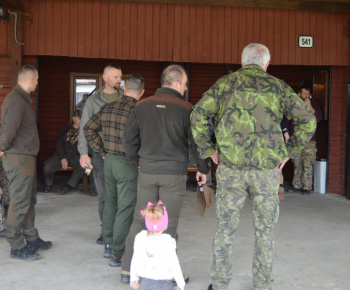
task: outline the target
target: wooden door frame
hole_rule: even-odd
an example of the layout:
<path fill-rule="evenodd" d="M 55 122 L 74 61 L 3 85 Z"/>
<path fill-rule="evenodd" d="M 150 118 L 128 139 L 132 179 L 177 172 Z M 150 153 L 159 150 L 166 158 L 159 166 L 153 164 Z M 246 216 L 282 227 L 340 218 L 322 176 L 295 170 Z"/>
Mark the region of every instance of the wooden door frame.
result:
<path fill-rule="evenodd" d="M 69 104 L 69 118 L 68 123 L 70 123 L 72 119 L 73 113 L 75 110 L 76 100 L 75 81 L 76 78 L 94 78 L 97 80 L 96 89 L 100 89 L 103 85 L 102 73 L 79 73 L 71 72 L 70 75 L 70 85 Z"/>

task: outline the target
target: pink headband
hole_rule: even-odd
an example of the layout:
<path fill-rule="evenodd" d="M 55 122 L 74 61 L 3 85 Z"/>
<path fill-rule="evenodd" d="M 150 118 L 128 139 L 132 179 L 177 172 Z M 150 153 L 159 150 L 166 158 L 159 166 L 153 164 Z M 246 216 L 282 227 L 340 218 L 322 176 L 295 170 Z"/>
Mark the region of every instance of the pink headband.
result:
<path fill-rule="evenodd" d="M 168 224 L 168 214 L 166 208 L 162 202 L 160 201 L 159 200 L 157 204 L 159 204 L 163 205 L 163 208 L 164 214 L 156 221 L 152 219 L 149 216 L 145 217 L 145 221 L 146 227 L 150 232 L 159 232 L 167 228 Z M 148 209 L 150 206 L 154 206 L 155 205 L 150 202 L 148 202 L 147 207 Z M 145 211 L 143 210 L 140 211 L 143 216 L 144 216 Z"/>

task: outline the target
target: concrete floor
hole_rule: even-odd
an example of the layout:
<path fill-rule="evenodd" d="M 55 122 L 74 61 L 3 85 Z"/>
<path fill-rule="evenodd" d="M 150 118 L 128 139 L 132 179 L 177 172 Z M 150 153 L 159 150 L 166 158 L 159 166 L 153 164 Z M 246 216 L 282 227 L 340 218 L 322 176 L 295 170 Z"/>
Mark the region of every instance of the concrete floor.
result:
<path fill-rule="evenodd" d="M 55 192 L 45 194 L 38 191 L 38 203 L 36 209 L 36 225 L 42 238 L 53 242 L 53 248 L 47 251 L 40 251 L 40 259 L 30 262 L 9 258 L 10 247 L 4 238 L 0 238 L 0 289 L 66 289 L 131 289 L 129 286 L 120 282 L 120 268 L 113 268 L 108 265 L 108 259 L 103 257 L 104 247 L 95 243 L 100 231 L 100 224 L 97 211 L 97 198 L 77 192 L 67 195 L 59 195 Z M 350 277 L 348 268 L 350 263 L 350 201 L 340 196 L 313 194 L 306 196 L 287 193 L 280 207 L 280 219 L 275 229 L 276 247 L 274 266 L 275 282 L 272 288 L 281 290 L 296 289 L 350 289 Z M 205 290 L 210 282 L 211 246 L 216 225 L 215 206 L 209 208 L 204 218 L 199 217 L 194 211 L 196 196 L 194 183 L 190 182 L 181 215 L 179 226 L 178 253 L 183 272 L 190 276 L 190 280 L 185 289 Z M 246 203 L 236 235 L 233 258 L 233 275 L 229 289 L 252 290 L 252 279 L 251 268 L 253 252 L 253 232 L 252 217 L 249 203 Z"/>

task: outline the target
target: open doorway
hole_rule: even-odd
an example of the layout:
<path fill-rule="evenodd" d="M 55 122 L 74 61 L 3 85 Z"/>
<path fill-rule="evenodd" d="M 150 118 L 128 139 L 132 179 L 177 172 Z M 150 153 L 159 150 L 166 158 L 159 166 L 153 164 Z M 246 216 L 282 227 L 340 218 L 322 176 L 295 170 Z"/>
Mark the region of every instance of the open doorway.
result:
<path fill-rule="evenodd" d="M 311 97 L 312 101 L 317 103 L 320 107 L 322 115 L 322 120 L 317 125 L 316 133 L 317 161 L 328 162 L 329 128 L 329 93 L 330 71 L 328 67 L 304 67 L 302 78 L 298 80 L 288 81 L 290 80 L 285 80 L 293 89 L 297 93 L 301 85 L 305 85 L 311 88 Z M 294 175 L 294 166 L 292 161 L 290 160 L 283 169 L 283 174 L 286 181 L 292 182 Z M 322 176 L 322 180 L 327 184 L 328 174 L 326 176 Z M 313 186 L 315 190 L 315 184 Z"/>

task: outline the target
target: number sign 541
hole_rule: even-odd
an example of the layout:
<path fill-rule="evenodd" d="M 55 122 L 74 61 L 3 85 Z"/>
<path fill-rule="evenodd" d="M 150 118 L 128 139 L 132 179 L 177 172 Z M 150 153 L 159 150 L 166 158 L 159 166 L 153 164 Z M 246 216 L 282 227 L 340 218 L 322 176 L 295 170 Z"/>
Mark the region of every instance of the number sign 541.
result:
<path fill-rule="evenodd" d="M 298 35 L 299 39 L 298 43 L 300 48 L 313 48 L 314 45 L 313 40 L 313 36 L 307 35 Z"/>

